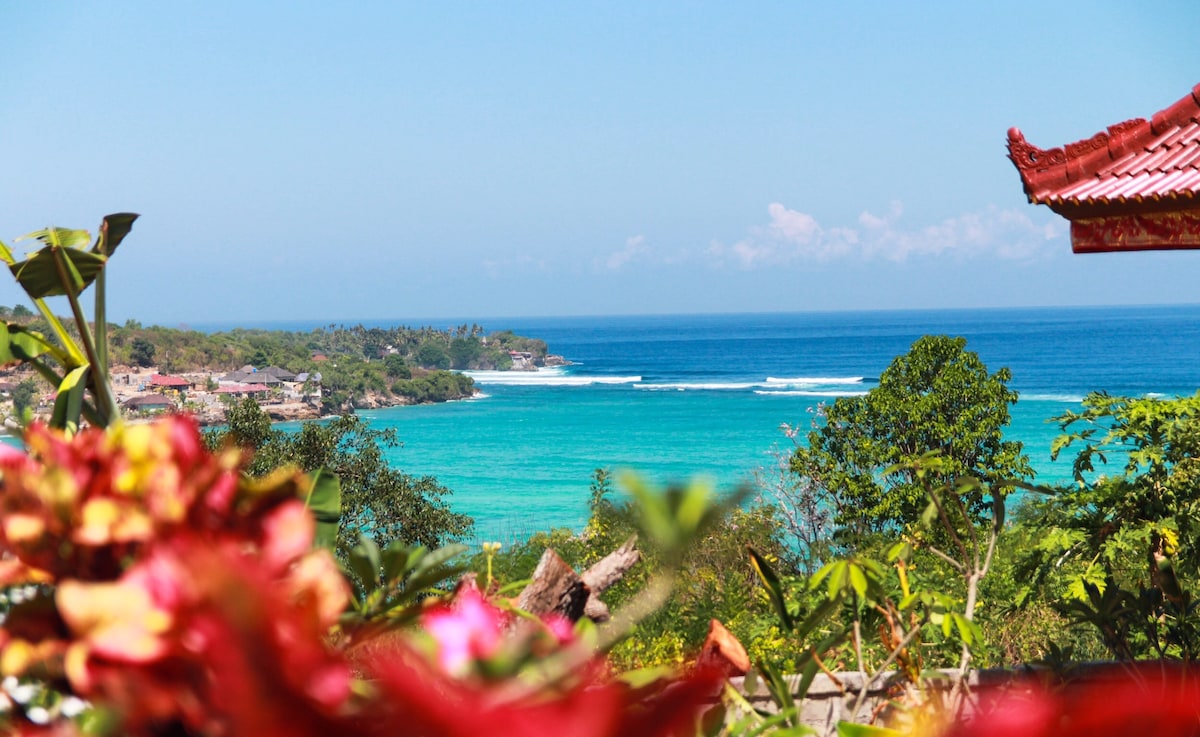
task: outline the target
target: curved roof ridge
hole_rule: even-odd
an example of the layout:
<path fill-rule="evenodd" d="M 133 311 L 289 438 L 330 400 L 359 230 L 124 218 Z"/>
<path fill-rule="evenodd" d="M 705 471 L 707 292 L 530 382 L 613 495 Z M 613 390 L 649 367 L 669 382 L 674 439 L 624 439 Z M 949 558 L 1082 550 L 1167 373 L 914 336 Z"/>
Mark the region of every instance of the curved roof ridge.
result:
<path fill-rule="evenodd" d="M 1029 143 L 1018 128 L 1008 130 L 1009 157 L 1017 168 L 1030 202 L 1048 204 L 1062 215 L 1064 210 L 1108 205 L 1115 203 L 1141 205 L 1167 198 L 1173 201 L 1183 198 L 1195 199 L 1200 205 L 1200 83 L 1187 95 L 1152 116 L 1151 120 L 1133 118 L 1110 126 L 1089 138 L 1051 149 L 1042 149 Z"/>

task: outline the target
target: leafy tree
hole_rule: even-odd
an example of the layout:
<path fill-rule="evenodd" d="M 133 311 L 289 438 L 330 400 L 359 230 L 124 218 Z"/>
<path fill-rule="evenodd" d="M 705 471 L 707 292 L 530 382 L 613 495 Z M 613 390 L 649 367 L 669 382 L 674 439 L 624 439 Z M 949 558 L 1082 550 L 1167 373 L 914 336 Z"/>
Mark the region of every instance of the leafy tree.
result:
<path fill-rule="evenodd" d="M 432 341 L 425 341 L 419 348 L 416 355 L 416 359 L 419 365 L 424 368 L 437 369 L 449 369 L 451 365 L 451 360 L 444 347 L 437 343 Z"/>
<path fill-rule="evenodd" d="M 33 317 L 34 313 L 29 308 L 22 304 L 17 304 L 12 309 L 11 313 L 14 318 L 23 319 Z"/>
<path fill-rule="evenodd" d="M 408 379 L 412 378 L 412 372 L 404 358 L 397 354 L 390 354 L 384 358 L 384 366 L 388 377 L 395 379 Z"/>
<path fill-rule="evenodd" d="M 482 352 L 482 347 L 479 341 L 473 338 L 457 337 L 450 342 L 449 353 L 451 361 L 451 368 L 458 369 L 467 369 L 478 360 Z"/>
<path fill-rule="evenodd" d="M 408 380 L 397 380 L 392 387 L 393 393 L 410 398 L 417 403 L 438 402 L 471 397 L 474 392 L 474 382 L 472 378 L 460 373 L 439 370 Z"/>
<path fill-rule="evenodd" d="M 1027 583 L 1025 595 L 1039 594 L 1059 603 L 1059 609 L 1077 623 L 1095 627 L 1112 656 L 1123 659 L 1153 656 L 1200 659 L 1200 616 L 1195 605 L 1200 567 L 1200 395 L 1174 399 L 1117 397 L 1095 392 L 1084 399 L 1082 412 L 1069 412 L 1057 418 L 1066 433 L 1052 445 L 1053 458 L 1071 447 L 1078 448 L 1074 464 L 1075 484 L 1033 504 L 1027 517 L 1037 543 L 1029 548 L 1023 578 Z M 1111 476 L 1097 472 L 1111 461 L 1119 468 Z"/>
<path fill-rule="evenodd" d="M 149 367 L 153 365 L 156 351 L 155 345 L 148 340 L 142 337 L 137 337 L 131 342 L 130 358 L 135 364 L 141 367 Z"/>
<path fill-rule="evenodd" d="M 252 398 L 246 398 L 239 401 L 235 401 L 225 408 L 226 428 L 223 432 L 211 434 L 207 437 L 210 447 L 218 447 L 223 443 L 227 442 L 237 446 L 255 449 L 256 455 L 248 470 L 254 476 L 264 475 L 278 466 L 270 446 L 280 440 L 282 433 L 272 427 L 270 418 Z"/>
<path fill-rule="evenodd" d="M 271 427 L 268 417 L 251 398 L 229 409 L 227 430 L 208 435 L 210 447 L 230 442 L 255 448 L 255 455 L 248 471 L 254 475 L 264 475 L 279 467 L 290 464 L 310 473 L 324 468 L 337 474 L 341 482 L 342 522 L 337 538 L 337 553 L 344 559 L 357 542 L 361 532 L 367 535 L 382 549 L 394 541 L 436 548 L 463 538 L 470 532 L 473 522 L 469 516 L 451 511 L 443 498 L 452 492 L 431 476 L 416 477 L 390 467 L 383 455 L 384 449 L 398 446 L 394 430 L 374 430 L 362 419 L 352 415 L 342 416 L 326 422 L 305 422 L 297 433 L 286 433 Z"/>
<path fill-rule="evenodd" d="M 826 410 L 825 424 L 809 433 L 807 445 L 797 447 L 790 462 L 793 472 L 825 492 L 836 513 L 836 522 L 851 534 L 885 531 L 915 522 L 928 506 L 927 494 L 913 472 L 922 456 L 934 451 L 940 455 L 937 474 L 927 481 L 934 486 L 953 486 L 956 480 L 973 477 L 983 480 L 1026 479 L 1033 474 L 1020 442 L 1003 440 L 1001 433 L 1010 420 L 1009 405 L 1015 403 L 1018 394 L 1007 386 L 1011 374 L 1006 368 L 990 374 L 976 353 L 965 350 L 966 339 L 926 335 L 915 342 L 908 353 L 895 359 L 880 378 L 879 385 L 861 397 L 840 398 Z M 984 510 L 984 500 L 976 493 L 969 493 L 968 505 L 975 513 Z"/>
<path fill-rule="evenodd" d="M 41 386 L 38 382 L 32 379 L 26 379 L 18 384 L 12 394 L 12 398 L 15 414 L 19 417 L 23 416 L 27 408 L 32 408 L 36 403 L 36 398 Z"/>

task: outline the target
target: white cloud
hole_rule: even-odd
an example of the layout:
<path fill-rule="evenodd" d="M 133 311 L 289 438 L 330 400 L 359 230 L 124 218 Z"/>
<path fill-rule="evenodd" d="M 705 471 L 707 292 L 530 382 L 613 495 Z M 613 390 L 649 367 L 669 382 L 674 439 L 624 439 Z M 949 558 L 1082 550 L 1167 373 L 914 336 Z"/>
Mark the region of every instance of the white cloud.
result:
<path fill-rule="evenodd" d="M 768 227 L 770 234 L 781 240 L 799 243 L 810 243 L 820 235 L 820 228 L 813 216 L 786 208 L 781 203 L 771 203 L 768 207 L 768 212 L 771 218 L 771 222 Z"/>
<path fill-rule="evenodd" d="M 865 210 L 859 215 L 856 227 L 823 227 L 812 215 L 788 208 L 780 203 L 771 203 L 767 209 L 770 220 L 767 225 L 749 227 L 747 237 L 730 246 L 714 241 L 704 253 L 718 264 L 730 263 L 744 269 L 803 260 L 825 261 L 848 257 L 900 261 L 927 256 L 964 258 L 989 255 L 1005 259 L 1026 260 L 1037 258 L 1065 234 L 1067 228 L 1061 223 L 1036 224 L 1023 210 L 1004 210 L 991 206 L 981 211 L 962 214 L 934 224 L 912 227 L 903 222 L 904 209 L 901 202 L 893 202 L 882 216 Z"/>
<path fill-rule="evenodd" d="M 647 252 L 644 235 L 638 234 L 627 239 L 624 248 L 609 255 L 601 264 L 606 269 L 612 271 L 619 270 L 627 264 L 643 255 Z"/>

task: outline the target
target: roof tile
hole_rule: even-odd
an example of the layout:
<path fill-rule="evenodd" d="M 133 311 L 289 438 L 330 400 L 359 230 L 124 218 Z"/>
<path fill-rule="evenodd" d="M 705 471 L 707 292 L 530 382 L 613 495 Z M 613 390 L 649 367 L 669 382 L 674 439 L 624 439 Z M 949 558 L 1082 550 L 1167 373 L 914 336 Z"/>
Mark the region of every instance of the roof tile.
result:
<path fill-rule="evenodd" d="M 1009 131 L 1010 157 L 1020 172 L 1026 192 L 1032 201 L 1053 205 L 1073 206 L 1140 203 L 1159 199 L 1200 198 L 1200 84 L 1190 94 L 1153 116 L 1150 126 L 1141 118 L 1112 126 L 1088 139 L 1046 151 L 1028 144 L 1017 128 Z"/>

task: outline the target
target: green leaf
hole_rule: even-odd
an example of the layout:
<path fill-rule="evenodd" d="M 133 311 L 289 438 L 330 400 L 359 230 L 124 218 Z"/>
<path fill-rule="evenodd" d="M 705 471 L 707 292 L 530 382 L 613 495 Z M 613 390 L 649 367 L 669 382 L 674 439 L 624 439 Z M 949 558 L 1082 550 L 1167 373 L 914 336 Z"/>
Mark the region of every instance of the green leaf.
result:
<path fill-rule="evenodd" d="M 747 548 L 752 566 L 767 591 L 768 597 L 786 631 L 791 631 L 794 626 L 794 621 L 788 609 L 780 580 L 766 560 L 752 548 Z"/>
<path fill-rule="evenodd" d="M 15 359 L 26 361 L 34 359 L 52 350 L 51 346 L 41 334 L 27 329 L 19 325 L 6 325 L 10 352 Z"/>
<path fill-rule="evenodd" d="M 463 554 L 469 550 L 469 546 L 462 544 L 452 544 L 437 549 L 430 552 L 421 558 L 420 562 L 414 568 L 415 573 L 421 573 L 441 566 L 454 558 Z"/>
<path fill-rule="evenodd" d="M 326 469 L 320 469 L 314 474 L 312 484 L 306 502 L 316 521 L 317 527 L 314 542 L 316 546 L 334 549 L 341 520 L 341 490 L 339 476 Z"/>
<path fill-rule="evenodd" d="M 799 726 L 798 714 L 790 685 L 778 670 L 766 662 L 759 662 L 758 668 L 763 677 L 768 692 L 781 712 L 790 712 L 794 716 L 787 721 L 793 726 Z"/>
<path fill-rule="evenodd" d="M 847 561 L 836 561 L 830 573 L 827 588 L 827 595 L 828 599 L 833 600 L 843 593 L 845 587 L 849 565 Z"/>
<path fill-rule="evenodd" d="M 410 548 L 400 540 L 395 540 L 385 547 L 382 552 L 382 568 L 384 580 L 391 581 L 402 578 L 409 570 Z"/>
<path fill-rule="evenodd" d="M 26 260 L 11 265 L 10 270 L 18 282 L 30 297 L 35 300 L 51 296 L 78 295 L 93 282 L 106 263 L 105 257 L 86 251 L 58 248 L 47 246 L 29 255 Z"/>
<path fill-rule="evenodd" d="M 911 558 L 913 550 L 910 542 L 906 541 L 901 541 L 890 546 L 886 554 L 886 559 L 890 562 L 895 562 L 898 558 L 907 561 Z"/>
<path fill-rule="evenodd" d="M 683 490 L 679 503 L 674 515 L 680 527 L 684 530 L 690 532 L 697 530 L 702 525 L 710 505 L 711 492 L 709 488 L 701 484 L 694 482 Z"/>
<path fill-rule="evenodd" d="M 983 638 L 982 631 L 976 623 L 968 619 L 961 613 L 955 612 L 948 615 L 945 621 L 952 622 L 960 637 L 963 643 L 970 647 L 981 643 Z M 945 624 L 943 624 L 943 629 L 946 629 Z"/>
<path fill-rule="evenodd" d="M 0 365 L 8 364 L 17 360 L 13 355 L 8 327 L 6 323 L 0 322 Z"/>
<path fill-rule="evenodd" d="M 850 584 L 860 599 L 865 599 L 868 585 L 866 577 L 862 569 L 858 566 L 851 563 L 847 565 Z"/>
<path fill-rule="evenodd" d="M 350 553 L 348 562 L 351 570 L 360 583 L 363 593 L 368 596 L 378 588 L 381 565 L 380 553 L 374 541 L 366 535 L 362 535 L 359 542 Z"/>
<path fill-rule="evenodd" d="M 86 230 L 51 227 L 34 232 L 18 238 L 17 241 L 33 238 L 38 240 L 49 246 L 78 249 L 87 246 L 91 240 L 91 234 Z"/>
<path fill-rule="evenodd" d="M 676 675 L 676 669 L 668 665 L 657 665 L 627 670 L 617 676 L 617 680 L 633 689 L 641 689 Z"/>
<path fill-rule="evenodd" d="M 823 599 L 820 603 L 806 618 L 799 626 L 796 631 L 798 637 L 805 638 L 832 615 L 836 612 L 841 602 L 835 600 Z"/>
<path fill-rule="evenodd" d="M 700 718 L 700 727 L 699 732 L 702 737 L 718 737 L 723 733 L 727 716 L 727 708 L 724 703 L 719 703 L 706 710 L 702 714 Z"/>
<path fill-rule="evenodd" d="M 90 367 L 85 365 L 70 371 L 63 379 L 59 385 L 49 426 L 72 432 L 78 429 L 87 377 Z"/>
<path fill-rule="evenodd" d="M 134 222 L 140 215 L 133 213 L 117 213 L 107 215 L 103 218 L 99 235 L 93 248 L 93 252 L 103 256 L 111 256 L 119 245 L 131 230 Z"/>
<path fill-rule="evenodd" d="M 460 544 L 452 544 L 420 556 L 419 561 L 413 563 L 413 573 L 410 579 L 405 583 L 405 590 L 410 595 L 428 588 L 448 578 L 454 577 L 466 569 L 462 564 L 449 565 L 449 561 L 467 551 L 468 546 Z"/>
<path fill-rule="evenodd" d="M 903 737 L 903 733 L 897 730 L 878 726 L 861 724 L 843 721 L 839 721 L 837 725 L 837 733 L 838 737 Z"/>

